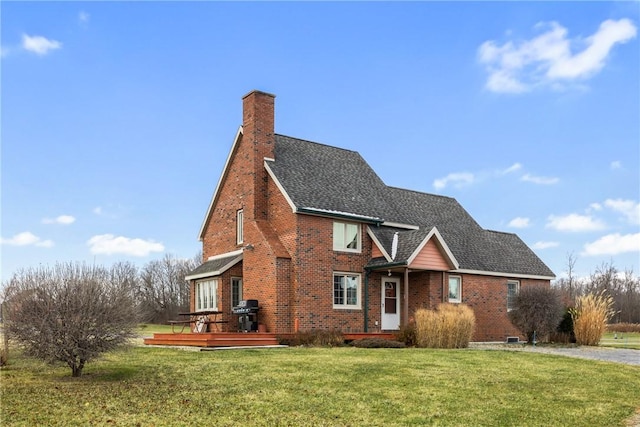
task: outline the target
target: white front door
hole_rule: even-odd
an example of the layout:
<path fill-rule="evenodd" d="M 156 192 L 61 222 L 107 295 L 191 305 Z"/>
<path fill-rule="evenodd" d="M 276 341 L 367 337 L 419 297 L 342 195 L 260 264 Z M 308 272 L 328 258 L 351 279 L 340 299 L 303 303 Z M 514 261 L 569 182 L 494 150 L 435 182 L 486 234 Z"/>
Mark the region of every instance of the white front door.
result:
<path fill-rule="evenodd" d="M 400 325 L 400 298 L 399 291 L 400 279 L 392 277 L 383 277 L 382 279 L 381 296 L 381 330 L 398 330 Z"/>

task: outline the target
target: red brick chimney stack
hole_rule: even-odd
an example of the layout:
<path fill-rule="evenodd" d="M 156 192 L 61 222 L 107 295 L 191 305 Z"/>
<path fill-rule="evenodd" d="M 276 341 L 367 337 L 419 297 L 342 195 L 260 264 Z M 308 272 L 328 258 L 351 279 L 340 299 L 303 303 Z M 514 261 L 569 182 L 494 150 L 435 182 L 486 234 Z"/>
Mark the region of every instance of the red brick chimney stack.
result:
<path fill-rule="evenodd" d="M 253 177 L 253 190 L 254 197 L 253 212 L 247 212 L 257 220 L 267 218 L 268 206 L 267 172 L 264 167 L 264 157 L 274 158 L 274 146 L 275 142 L 274 129 L 274 107 L 275 95 L 255 90 L 243 96 L 243 139 L 252 145 Z"/>

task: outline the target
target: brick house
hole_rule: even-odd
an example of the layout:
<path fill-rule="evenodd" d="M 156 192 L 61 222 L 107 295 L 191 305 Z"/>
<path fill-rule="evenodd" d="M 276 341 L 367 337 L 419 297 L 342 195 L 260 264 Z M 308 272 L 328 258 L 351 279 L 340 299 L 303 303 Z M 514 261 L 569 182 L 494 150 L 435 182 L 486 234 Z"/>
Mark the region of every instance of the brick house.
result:
<path fill-rule="evenodd" d="M 357 152 L 281 135 L 274 132 L 274 95 L 253 90 L 243 98 L 243 124 L 238 130 L 200 231 L 204 262 L 186 277 L 191 283 L 191 311 L 215 309 L 223 312 L 231 330 L 235 327 L 231 309 L 241 299 L 258 299 L 261 307 L 260 320 L 269 332 L 282 333 L 314 329 L 339 329 L 345 332 L 372 332 L 397 330 L 420 307 L 434 308 L 441 302 L 465 303 L 475 311 L 477 324 L 474 341 L 505 340 L 507 336 L 521 335 L 509 322 L 507 315 L 513 296 L 524 286 L 549 286 L 554 274 L 517 235 L 484 229 L 452 198 L 386 186 Z"/>

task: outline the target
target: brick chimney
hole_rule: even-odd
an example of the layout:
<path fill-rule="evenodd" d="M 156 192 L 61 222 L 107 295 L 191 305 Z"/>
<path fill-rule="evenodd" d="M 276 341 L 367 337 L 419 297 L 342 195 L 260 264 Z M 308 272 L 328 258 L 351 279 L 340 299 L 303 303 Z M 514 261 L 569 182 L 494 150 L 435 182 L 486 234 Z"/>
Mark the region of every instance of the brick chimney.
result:
<path fill-rule="evenodd" d="M 252 217 L 257 220 L 267 218 L 268 205 L 267 173 L 264 167 L 264 157 L 274 158 L 274 147 L 275 143 L 274 128 L 274 105 L 275 95 L 255 90 L 243 96 L 243 140 L 249 143 L 252 148 L 253 178 L 254 199 Z"/>

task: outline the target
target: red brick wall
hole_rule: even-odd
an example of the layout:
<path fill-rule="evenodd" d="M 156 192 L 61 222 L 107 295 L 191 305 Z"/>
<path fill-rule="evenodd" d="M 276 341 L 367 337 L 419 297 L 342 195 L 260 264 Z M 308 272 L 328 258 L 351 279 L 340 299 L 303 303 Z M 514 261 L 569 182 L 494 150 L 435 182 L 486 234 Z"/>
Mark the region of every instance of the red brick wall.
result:
<path fill-rule="evenodd" d="M 523 335 L 509 321 L 507 313 L 507 280 L 516 280 L 520 281 L 520 289 L 531 286 L 550 286 L 550 282 L 543 280 L 509 278 L 462 274 L 462 302 L 474 310 L 476 321 L 476 332 L 473 337 L 473 341 L 504 341 L 507 336 L 519 336 L 524 339 Z"/>

